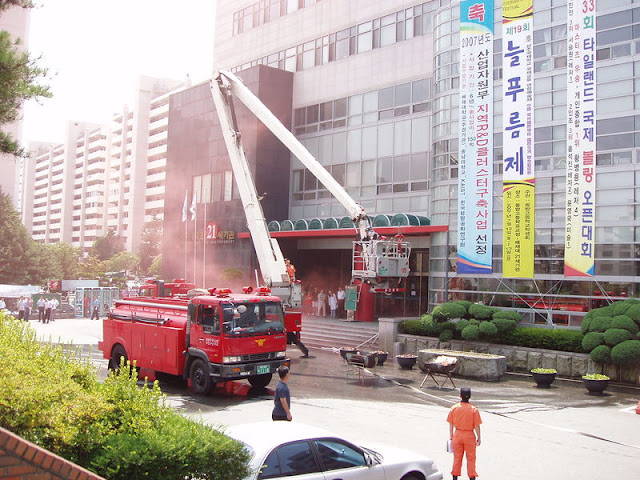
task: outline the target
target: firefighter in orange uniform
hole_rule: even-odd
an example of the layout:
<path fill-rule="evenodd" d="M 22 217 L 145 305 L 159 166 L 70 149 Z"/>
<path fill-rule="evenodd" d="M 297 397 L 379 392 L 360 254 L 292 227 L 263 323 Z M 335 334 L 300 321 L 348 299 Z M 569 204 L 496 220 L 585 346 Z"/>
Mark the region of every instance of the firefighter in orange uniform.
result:
<path fill-rule="evenodd" d="M 480 425 L 482 421 L 477 407 L 469 403 L 471 393 L 471 389 L 467 387 L 463 387 L 460 391 L 460 402 L 452 406 L 448 415 L 447 420 L 449 422 L 450 438 L 452 441 L 454 458 L 452 472 L 453 480 L 457 480 L 461 473 L 463 457 L 466 453 L 467 463 L 467 470 L 470 480 L 475 480 L 478 475 L 476 469 L 476 446 L 481 445 L 481 434 Z"/>

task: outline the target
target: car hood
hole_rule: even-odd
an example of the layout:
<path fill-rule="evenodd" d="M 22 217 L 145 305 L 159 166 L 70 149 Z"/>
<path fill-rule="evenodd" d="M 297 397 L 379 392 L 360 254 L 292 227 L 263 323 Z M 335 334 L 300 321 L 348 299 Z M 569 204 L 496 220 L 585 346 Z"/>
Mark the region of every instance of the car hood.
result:
<path fill-rule="evenodd" d="M 394 470 L 395 466 L 400 466 L 404 469 L 410 470 L 412 468 L 423 470 L 428 475 L 437 471 L 437 467 L 432 459 L 416 453 L 407 450 L 380 444 L 369 443 L 365 445 L 361 444 L 362 447 L 372 450 L 378 453 L 382 456 L 382 464 L 386 471 Z"/>

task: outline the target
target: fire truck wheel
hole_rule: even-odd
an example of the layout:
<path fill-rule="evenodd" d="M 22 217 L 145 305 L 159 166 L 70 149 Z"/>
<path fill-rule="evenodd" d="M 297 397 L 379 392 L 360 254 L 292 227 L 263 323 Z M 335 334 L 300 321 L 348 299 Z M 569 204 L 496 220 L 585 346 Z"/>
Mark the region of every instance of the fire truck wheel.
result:
<path fill-rule="evenodd" d="M 199 359 L 195 359 L 191 365 L 190 370 L 190 378 L 193 391 L 197 394 L 206 395 L 212 390 L 213 383 L 209 374 L 209 369 L 203 360 Z"/>
<path fill-rule="evenodd" d="M 124 365 L 126 366 L 128 359 L 127 353 L 123 346 L 118 344 L 113 348 L 110 362 L 109 367 L 111 370 L 118 371 L 120 368 L 122 357 L 124 360 Z"/>
<path fill-rule="evenodd" d="M 251 385 L 255 388 L 265 388 L 271 382 L 272 378 L 272 374 L 270 373 L 268 374 L 260 375 L 251 377 L 250 376 L 248 380 Z"/>

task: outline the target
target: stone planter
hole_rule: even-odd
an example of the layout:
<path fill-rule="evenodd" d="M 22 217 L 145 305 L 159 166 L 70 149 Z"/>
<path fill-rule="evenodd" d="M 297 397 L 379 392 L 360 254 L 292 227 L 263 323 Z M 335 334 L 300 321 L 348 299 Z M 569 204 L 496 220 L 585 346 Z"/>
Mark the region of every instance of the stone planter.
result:
<path fill-rule="evenodd" d="M 407 370 L 411 370 L 417 361 L 417 355 L 404 354 L 396 356 L 396 360 L 401 368 Z"/>
<path fill-rule="evenodd" d="M 388 356 L 388 352 L 380 351 L 377 351 L 372 353 L 375 353 L 377 356 L 377 365 L 379 366 L 383 366 L 384 362 L 387 360 Z"/>
<path fill-rule="evenodd" d="M 492 354 L 441 349 L 427 349 L 418 351 L 418 361 L 420 368 L 424 370 L 424 364 L 434 359 L 439 356 L 443 355 L 457 358 L 457 363 L 455 372 L 456 376 L 492 381 L 498 381 L 506 372 L 507 364 L 507 360 L 505 356 Z"/>
<path fill-rule="evenodd" d="M 589 394 L 599 395 L 603 393 L 608 386 L 609 380 L 605 380 L 589 379 L 583 378 L 584 384 Z"/>
<path fill-rule="evenodd" d="M 344 360 L 347 360 L 347 354 L 354 354 L 358 353 L 358 352 L 357 348 L 353 347 L 343 347 L 341 348 L 340 349 L 340 354 Z"/>
<path fill-rule="evenodd" d="M 538 388 L 549 388 L 554 381 L 556 377 L 557 373 L 543 373 L 531 372 L 534 380 Z"/>

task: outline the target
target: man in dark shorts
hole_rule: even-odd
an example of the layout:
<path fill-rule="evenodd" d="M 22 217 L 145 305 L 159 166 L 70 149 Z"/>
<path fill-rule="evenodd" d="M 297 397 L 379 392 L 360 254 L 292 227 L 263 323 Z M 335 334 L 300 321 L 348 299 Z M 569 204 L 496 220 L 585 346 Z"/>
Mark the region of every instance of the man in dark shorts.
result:
<path fill-rule="evenodd" d="M 280 366 L 277 370 L 280 380 L 277 385 L 275 390 L 274 405 L 272 416 L 272 421 L 291 421 L 292 419 L 290 408 L 290 391 L 287 384 L 290 377 L 289 367 L 284 366 Z"/>

